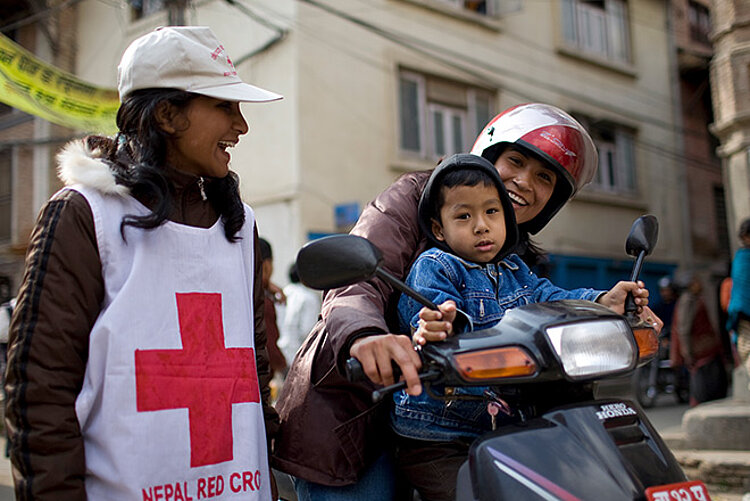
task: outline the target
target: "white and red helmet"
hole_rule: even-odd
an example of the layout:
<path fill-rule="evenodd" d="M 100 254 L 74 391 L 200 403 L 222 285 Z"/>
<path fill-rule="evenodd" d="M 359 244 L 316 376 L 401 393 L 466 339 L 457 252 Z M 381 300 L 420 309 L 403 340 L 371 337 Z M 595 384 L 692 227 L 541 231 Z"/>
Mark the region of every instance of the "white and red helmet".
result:
<path fill-rule="evenodd" d="M 524 148 L 543 161 L 551 169 L 557 173 L 557 181 L 551 198 L 539 214 L 530 221 L 519 224 L 519 228 L 533 234 L 542 229 L 547 223 L 579 190 L 593 179 L 598 166 L 598 155 L 593 141 L 582 125 L 565 112 L 551 105 L 536 103 L 530 103 L 509 108 L 490 121 L 478 137 L 470 153 L 486 158 L 494 164 L 506 146 L 510 144 Z"/>

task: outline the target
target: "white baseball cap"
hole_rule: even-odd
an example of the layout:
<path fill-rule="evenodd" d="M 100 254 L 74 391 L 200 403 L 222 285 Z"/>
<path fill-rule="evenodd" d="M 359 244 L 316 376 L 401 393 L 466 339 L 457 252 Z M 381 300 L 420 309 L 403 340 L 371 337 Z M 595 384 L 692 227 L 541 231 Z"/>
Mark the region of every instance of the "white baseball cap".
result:
<path fill-rule="evenodd" d="M 219 99 L 243 102 L 266 102 L 282 99 L 283 96 L 243 82 L 238 76 L 236 69 L 221 43 L 209 27 L 180 26 L 178 27 L 161 27 L 133 41 L 125 51 L 118 67 L 118 88 L 120 101 L 132 91 L 150 88 L 171 88 L 183 90 Z"/>

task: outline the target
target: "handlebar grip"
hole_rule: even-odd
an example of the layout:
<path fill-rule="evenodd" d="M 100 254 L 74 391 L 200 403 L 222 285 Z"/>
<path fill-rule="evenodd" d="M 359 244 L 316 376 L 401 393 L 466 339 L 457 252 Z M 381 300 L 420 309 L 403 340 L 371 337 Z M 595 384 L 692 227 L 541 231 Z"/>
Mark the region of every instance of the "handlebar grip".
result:
<path fill-rule="evenodd" d="M 352 383 L 365 381 L 367 377 L 360 362 L 356 358 L 352 357 L 347 360 L 345 364 L 345 375 L 347 380 Z M 397 381 L 401 375 L 400 367 L 393 361 L 391 361 L 391 365 L 393 373 L 393 378 Z"/>
<path fill-rule="evenodd" d="M 345 371 L 346 379 L 350 382 L 357 382 L 364 381 L 366 377 L 363 368 L 361 364 L 357 359 L 352 357 L 347 360 L 345 364 Z"/>
<path fill-rule="evenodd" d="M 637 307 L 634 300 L 633 294 L 630 292 L 628 292 L 625 301 L 624 308 L 624 312 L 627 317 L 634 317 L 637 310 Z"/>

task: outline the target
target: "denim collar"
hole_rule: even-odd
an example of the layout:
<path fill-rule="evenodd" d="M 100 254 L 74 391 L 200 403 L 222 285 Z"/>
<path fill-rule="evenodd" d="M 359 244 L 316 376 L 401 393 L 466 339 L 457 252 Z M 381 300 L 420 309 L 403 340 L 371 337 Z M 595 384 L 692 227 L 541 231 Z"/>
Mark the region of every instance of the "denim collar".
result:
<path fill-rule="evenodd" d="M 501 261 L 497 263 L 486 263 L 482 264 L 469 261 L 466 260 L 457 255 L 452 254 L 465 268 L 470 269 L 483 269 L 485 268 L 490 269 L 502 266 L 512 271 L 515 271 L 519 269 L 519 266 L 515 263 L 506 258 Z"/>

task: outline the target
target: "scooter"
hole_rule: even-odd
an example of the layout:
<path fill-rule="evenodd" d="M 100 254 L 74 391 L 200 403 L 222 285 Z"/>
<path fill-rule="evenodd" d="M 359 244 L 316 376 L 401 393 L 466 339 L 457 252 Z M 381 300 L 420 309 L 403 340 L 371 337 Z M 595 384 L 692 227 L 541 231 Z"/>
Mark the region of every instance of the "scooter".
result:
<path fill-rule="evenodd" d="M 426 344 L 420 351 L 423 363 L 419 376 L 426 392 L 434 383 L 450 386 L 491 386 L 485 395 L 488 412 L 495 417 L 502 411 L 514 420 L 479 437 L 472 443 L 467 461 L 460 469 L 457 481 L 458 501 L 511 500 L 596 500 L 705 501 L 711 499 L 704 483 L 689 480 L 637 403 L 618 399 L 594 399 L 593 382 L 626 375 L 649 362 L 658 352 L 658 340 L 653 328 L 637 320 L 635 303 L 629 297 L 624 317 L 596 303 L 569 300 L 526 305 L 507 312 L 502 320 L 491 328 L 453 336 L 442 342 Z M 436 306 L 385 270 L 379 250 L 366 239 L 350 235 L 338 235 L 310 242 L 299 251 L 297 261 L 301 282 L 321 291 L 379 277 L 431 309 Z M 635 222 L 625 245 L 628 253 L 636 258 L 631 280 L 637 280 L 644 259 L 656 244 L 659 226 L 654 216 L 644 216 Z M 402 381 L 372 392 L 376 401 L 406 385 Z M 352 378 L 364 377 L 359 362 L 351 358 L 347 364 Z"/>

